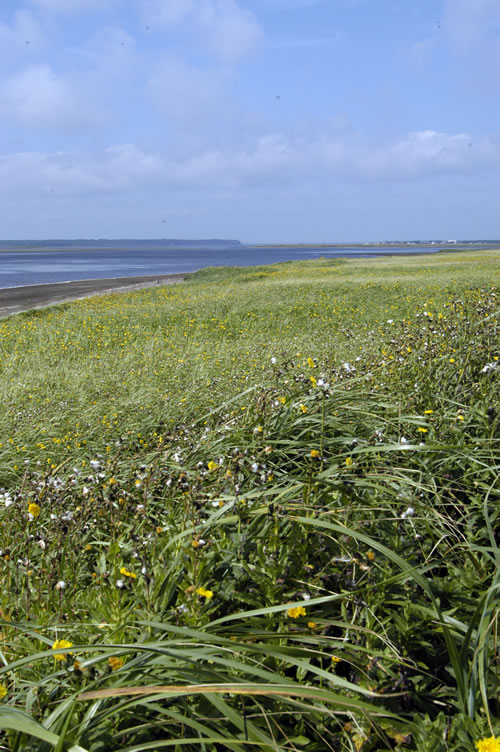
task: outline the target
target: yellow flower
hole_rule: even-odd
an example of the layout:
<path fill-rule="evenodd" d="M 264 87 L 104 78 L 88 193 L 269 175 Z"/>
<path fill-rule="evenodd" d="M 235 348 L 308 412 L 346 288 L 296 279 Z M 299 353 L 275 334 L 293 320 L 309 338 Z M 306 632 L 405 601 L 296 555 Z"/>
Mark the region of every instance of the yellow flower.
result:
<path fill-rule="evenodd" d="M 0 700 L 2 700 L 7 694 L 7 688 L 2 684 L 0 684 Z"/>
<path fill-rule="evenodd" d="M 316 629 L 318 625 L 317 624 L 317 623 L 313 621 L 309 621 L 307 624 L 307 627 L 310 629 Z"/>
<path fill-rule="evenodd" d="M 428 429 L 424 427 L 420 427 L 420 426 L 416 429 L 420 432 L 423 433 L 427 433 L 428 431 Z"/>
<path fill-rule="evenodd" d="M 284 396 L 280 396 L 282 397 L 278 397 L 278 402 L 282 403 L 280 404 L 285 404 L 286 402 L 286 397 Z"/>
<path fill-rule="evenodd" d="M 316 449 L 312 449 L 314 450 L 311 450 L 310 455 L 312 458 L 319 458 L 320 456 L 320 451 Z"/>
<path fill-rule="evenodd" d="M 121 567 L 120 570 L 120 574 L 122 574 L 122 575 L 136 580 L 137 576 L 135 573 L 128 571 L 125 567 Z"/>
<path fill-rule="evenodd" d="M 113 656 L 111 656 L 108 660 L 108 664 L 113 672 L 119 669 L 124 665 L 125 661 L 124 659 L 119 657 Z"/>
<path fill-rule="evenodd" d="M 334 666 L 341 662 L 341 658 L 333 655 L 331 657 L 331 661 Z"/>
<path fill-rule="evenodd" d="M 300 606 L 298 607 L 293 607 L 289 609 L 288 609 L 287 613 L 288 617 L 295 619 L 299 617 L 299 616 L 306 615 L 306 611 L 304 607 Z"/>
<path fill-rule="evenodd" d="M 37 518 L 39 515 L 41 510 L 39 505 L 35 503 L 30 503 L 28 506 L 28 511 L 30 515 L 32 515 L 33 518 Z"/>
<path fill-rule="evenodd" d="M 455 364 L 455 359 L 453 358 L 452 358 L 448 361 L 453 364 L 454 362 Z"/>
<path fill-rule="evenodd" d="M 54 650 L 59 650 L 66 649 L 72 647 L 72 643 L 64 639 L 60 639 L 62 640 L 57 640 L 53 643 L 52 648 Z M 66 660 L 66 656 L 63 654 L 56 654 L 54 657 L 56 661 L 62 661 Z M 72 655 L 71 651 L 69 654 Z"/>
<path fill-rule="evenodd" d="M 369 561 L 373 561 L 375 558 L 375 553 L 371 550 L 367 552 L 366 556 Z"/>
<path fill-rule="evenodd" d="M 203 597 L 208 601 L 213 597 L 213 591 L 205 589 L 206 588 L 200 587 L 195 590 L 196 594 Z"/>
<path fill-rule="evenodd" d="M 314 360 L 310 357 L 307 360 L 307 362 L 310 368 L 314 368 L 315 366 Z"/>
<path fill-rule="evenodd" d="M 492 737 L 482 739 L 476 742 L 475 746 L 478 752 L 500 752 L 500 738 L 492 736 Z"/>
<path fill-rule="evenodd" d="M 308 408 L 303 404 L 301 404 L 300 407 L 301 412 L 305 414 L 306 413 L 308 412 Z"/>
<path fill-rule="evenodd" d="M 313 376 L 311 376 L 310 379 L 312 386 L 315 387 L 317 386 L 317 379 Z"/>
<path fill-rule="evenodd" d="M 427 415 L 433 414 L 433 410 L 429 409 L 430 410 L 426 410 L 425 409 L 424 414 Z"/>
<path fill-rule="evenodd" d="M 346 466 L 348 466 L 348 467 L 353 465 L 353 459 L 351 457 L 347 457 L 345 461 Z"/>
<path fill-rule="evenodd" d="M 211 473 L 212 472 L 216 470 L 218 466 L 216 462 L 212 461 L 209 461 L 208 465 L 208 469 Z"/>

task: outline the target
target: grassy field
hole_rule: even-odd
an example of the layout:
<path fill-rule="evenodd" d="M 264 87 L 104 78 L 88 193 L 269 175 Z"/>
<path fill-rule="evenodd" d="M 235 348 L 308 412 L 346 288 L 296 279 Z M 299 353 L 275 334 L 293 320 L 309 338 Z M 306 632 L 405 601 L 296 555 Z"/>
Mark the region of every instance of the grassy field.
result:
<path fill-rule="evenodd" d="M 218 750 L 418 750 L 424 752 L 500 752 L 498 620 L 500 598 L 499 505 L 499 250 L 419 257 L 299 262 L 263 267 L 205 269 L 179 285 L 92 298 L 0 320 L 1 413 L 0 418 L 0 730 L 0 745 L 11 751 Z"/>

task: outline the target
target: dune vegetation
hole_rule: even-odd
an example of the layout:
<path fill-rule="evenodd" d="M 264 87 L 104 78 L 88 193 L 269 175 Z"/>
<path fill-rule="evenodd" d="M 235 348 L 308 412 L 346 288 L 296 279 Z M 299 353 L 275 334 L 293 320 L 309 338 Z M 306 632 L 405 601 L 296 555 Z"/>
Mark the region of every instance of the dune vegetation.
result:
<path fill-rule="evenodd" d="M 0 579 L 0 748 L 14 752 L 136 752 L 171 748 L 179 752 L 335 750 L 446 752 L 500 752 L 500 718 L 498 622 L 500 602 L 499 289 L 500 250 L 421 257 L 307 261 L 262 267 L 204 269 L 178 285 L 95 297 L 0 320 Z"/>

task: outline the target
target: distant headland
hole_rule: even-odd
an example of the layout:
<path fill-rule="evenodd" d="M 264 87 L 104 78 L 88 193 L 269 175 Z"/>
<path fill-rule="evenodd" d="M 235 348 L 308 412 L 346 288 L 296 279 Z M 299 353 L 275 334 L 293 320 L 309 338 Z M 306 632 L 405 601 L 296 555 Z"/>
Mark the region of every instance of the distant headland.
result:
<path fill-rule="evenodd" d="M 238 247 L 242 245 L 239 240 L 231 239 L 106 239 L 99 238 L 95 239 L 83 238 L 79 239 L 7 240 L 0 240 L 0 249 L 40 249 L 47 248 L 53 250 L 58 248 L 63 249 L 88 248 L 97 249 L 133 248 L 141 247 L 146 248 L 193 248 L 215 248 Z"/>

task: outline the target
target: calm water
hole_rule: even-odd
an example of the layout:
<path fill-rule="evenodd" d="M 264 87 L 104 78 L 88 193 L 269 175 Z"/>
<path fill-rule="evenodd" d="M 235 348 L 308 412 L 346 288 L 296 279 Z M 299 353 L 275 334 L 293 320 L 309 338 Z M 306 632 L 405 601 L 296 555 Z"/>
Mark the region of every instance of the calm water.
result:
<path fill-rule="evenodd" d="M 362 246 L 330 249 L 320 248 L 301 248 L 237 246 L 233 248 L 160 247 L 151 243 L 147 245 L 125 246 L 121 247 L 77 250 L 54 250 L 38 248 L 31 250 L 0 252 L 0 288 L 78 280 L 191 272 L 207 266 L 246 266 L 275 263 L 283 261 L 324 257 L 368 257 L 381 254 L 436 253 L 440 247 L 419 247 L 415 250 L 406 248 L 382 247 L 373 250 Z"/>

